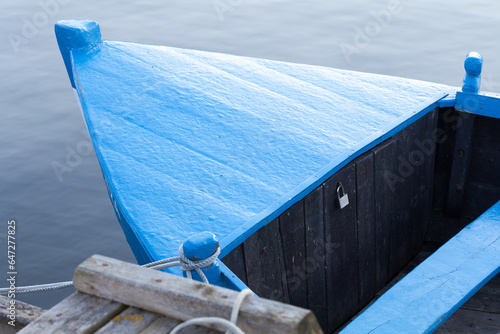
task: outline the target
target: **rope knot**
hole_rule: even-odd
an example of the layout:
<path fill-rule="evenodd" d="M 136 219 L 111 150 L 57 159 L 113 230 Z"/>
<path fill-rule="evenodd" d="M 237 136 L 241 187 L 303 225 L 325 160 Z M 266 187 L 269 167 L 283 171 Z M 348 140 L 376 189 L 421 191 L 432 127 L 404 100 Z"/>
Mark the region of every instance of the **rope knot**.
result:
<path fill-rule="evenodd" d="M 201 268 L 208 267 L 214 263 L 217 259 L 220 252 L 220 248 L 218 245 L 216 251 L 212 255 L 207 258 L 198 260 L 192 260 L 188 258 L 184 255 L 184 244 L 181 244 L 179 248 L 179 255 L 180 269 L 186 273 L 188 277 L 192 279 L 191 271 L 195 270 L 198 273 L 205 283 L 209 283 L 205 275 L 201 270 Z"/>

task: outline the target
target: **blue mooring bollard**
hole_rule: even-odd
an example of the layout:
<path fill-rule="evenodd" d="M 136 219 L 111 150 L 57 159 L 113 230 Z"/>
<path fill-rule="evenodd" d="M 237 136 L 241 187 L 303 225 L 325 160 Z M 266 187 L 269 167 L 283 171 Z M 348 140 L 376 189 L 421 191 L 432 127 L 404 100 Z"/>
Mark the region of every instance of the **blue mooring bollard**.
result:
<path fill-rule="evenodd" d="M 482 68 L 483 62 L 483 58 L 481 54 L 477 52 L 471 52 L 467 54 L 464 64 L 464 66 L 466 73 L 465 77 L 464 77 L 462 90 L 463 92 L 478 93 L 480 89 L 481 75 Z"/>
<path fill-rule="evenodd" d="M 205 259 L 214 254 L 219 246 L 219 240 L 213 233 L 205 231 L 194 235 L 188 238 L 183 244 L 184 255 L 189 259 L 195 261 Z M 206 276 L 209 282 L 220 281 L 221 272 L 216 260 L 211 266 L 200 268 Z M 201 277 L 194 271 L 192 271 L 193 278 L 201 281 Z M 186 273 L 183 274 L 186 278 Z"/>

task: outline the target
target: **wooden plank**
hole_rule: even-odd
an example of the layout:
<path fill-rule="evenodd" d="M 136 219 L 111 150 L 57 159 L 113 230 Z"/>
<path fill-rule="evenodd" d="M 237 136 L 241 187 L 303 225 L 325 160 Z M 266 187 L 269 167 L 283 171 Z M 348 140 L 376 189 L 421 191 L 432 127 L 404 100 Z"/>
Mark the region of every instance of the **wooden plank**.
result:
<path fill-rule="evenodd" d="M 398 333 L 402 332 L 417 333 L 430 333 L 444 322 L 447 318 L 488 281 L 500 272 L 500 205 L 500 201 L 479 218 L 463 230 L 434 253 L 382 296 L 342 331 L 343 334 L 356 333 Z"/>
<path fill-rule="evenodd" d="M 375 186 L 374 190 L 375 204 L 375 243 L 376 269 L 375 286 L 376 290 L 380 290 L 389 280 L 388 272 L 389 266 L 390 234 L 391 212 L 391 202 L 387 196 L 395 191 L 396 174 L 394 172 L 396 156 L 396 145 L 394 140 L 390 139 L 372 150 L 374 157 L 374 168 L 375 172 L 374 181 Z"/>
<path fill-rule="evenodd" d="M 488 333 L 495 334 L 500 333 L 500 315 L 477 311 L 459 309 L 443 324 L 433 333 L 440 334 L 483 334 Z"/>
<path fill-rule="evenodd" d="M 358 279 L 357 254 L 356 196 L 355 165 L 351 162 L 324 183 L 324 203 L 325 213 L 324 217 L 325 229 L 325 241 L 327 296 L 328 320 L 328 332 L 333 331 L 358 311 Z M 345 190 L 349 197 L 350 204 L 341 210 L 337 205 L 337 186 L 340 181 L 343 185 Z"/>
<path fill-rule="evenodd" d="M 16 333 L 27 325 L 31 322 L 35 320 L 42 315 L 46 311 L 43 309 L 14 299 L 14 306 L 11 306 L 11 299 L 0 295 L 0 333 L 8 334 L 12 333 Z M 9 318 L 10 314 L 10 310 L 9 307 L 15 307 L 15 320 L 13 323 L 11 318 Z M 8 324 L 10 321 L 14 326 Z"/>
<path fill-rule="evenodd" d="M 436 140 L 435 173 L 433 188 L 434 192 L 433 199 L 433 208 L 445 211 L 450 176 L 456 131 L 456 119 L 458 119 L 457 113 L 454 108 L 441 108 L 438 112 L 437 129 L 435 136 Z"/>
<path fill-rule="evenodd" d="M 410 204 L 411 186 L 411 180 L 415 175 L 415 167 L 410 163 L 411 135 L 411 130 L 405 129 L 393 137 L 396 142 L 396 156 L 394 172 L 398 179 L 394 186 L 395 190 L 386 199 L 392 203 L 390 248 L 389 259 L 389 278 L 395 277 L 400 270 L 406 265 L 410 258 L 408 239 L 409 241 Z"/>
<path fill-rule="evenodd" d="M 323 218 L 324 208 L 323 199 L 323 185 L 313 191 L 304 198 L 305 223 L 306 227 L 305 233 L 306 235 L 306 251 L 307 257 L 306 261 L 307 279 L 307 286 L 308 308 L 312 310 L 316 316 L 323 330 L 326 332 L 327 328 L 327 313 L 325 263 L 325 242 Z"/>
<path fill-rule="evenodd" d="M 472 182 L 468 182 L 464 196 L 464 203 L 466 203 L 462 211 L 463 214 L 466 218 L 475 219 L 497 201 L 500 200 L 500 187 L 493 187 L 486 185 L 479 184 Z"/>
<path fill-rule="evenodd" d="M 286 281 L 286 277 L 284 267 L 282 263 L 282 254 L 280 250 L 279 224 L 277 219 L 276 219 L 256 232 L 243 243 L 244 248 L 246 268 L 250 268 L 247 272 L 248 286 L 259 296 L 273 300 L 280 301 L 286 301 L 288 297 L 288 292 L 282 280 Z"/>
<path fill-rule="evenodd" d="M 472 149 L 472 155 L 469 172 L 469 178 L 472 182 L 493 187 L 500 187 L 500 130 L 500 119 L 496 119 L 478 116 L 475 119 L 475 128 Z"/>
<path fill-rule="evenodd" d="M 36 321 L 32 322 L 19 332 L 22 334 L 56 333 L 81 334 L 93 333 L 126 308 L 126 306 L 116 302 L 77 292 L 62 301 L 39 317 Z"/>
<path fill-rule="evenodd" d="M 170 333 L 181 321 L 170 318 L 163 316 L 159 316 L 146 328 L 140 333 L 145 334 Z M 198 326 L 190 326 L 179 331 L 180 334 L 218 334 L 222 332 L 216 330 Z"/>
<path fill-rule="evenodd" d="M 462 308 L 465 309 L 494 313 L 500 314 L 500 276 L 498 273 L 495 277 L 486 284 L 463 305 Z"/>
<path fill-rule="evenodd" d="M 221 260 L 235 275 L 247 285 L 249 284 L 247 279 L 245 259 L 243 243 L 238 246 L 234 249 L 227 255 Z"/>
<path fill-rule="evenodd" d="M 425 130 L 423 138 L 420 141 L 418 145 L 420 150 L 424 153 L 426 157 L 423 170 L 423 187 L 420 188 L 423 201 L 421 209 L 417 214 L 420 219 L 418 231 L 420 235 L 419 242 L 416 246 L 417 253 L 422 246 L 427 234 L 430 218 L 433 211 L 433 200 L 434 190 L 433 188 L 436 162 L 436 155 L 437 145 L 441 140 L 438 136 L 437 121 L 438 123 L 438 111 L 437 109 L 429 113 L 425 118 Z"/>
<path fill-rule="evenodd" d="M 94 255 L 77 267 L 73 281 L 75 288 L 79 291 L 106 298 L 111 300 L 184 321 L 193 318 L 211 316 L 228 319 L 238 292 L 220 287 L 206 284 L 163 272 L 156 271 L 102 256 Z M 248 297 L 242 304 L 239 315 L 238 324 L 242 330 L 248 333 L 322 333 L 313 313 L 308 310 L 262 298 Z"/>
<path fill-rule="evenodd" d="M 294 205 L 283 213 L 279 218 L 280 229 L 280 233 L 283 249 L 283 258 L 288 288 L 290 303 L 297 306 L 307 308 L 307 283 L 305 237 L 304 212 L 304 202 L 300 201 Z"/>
<path fill-rule="evenodd" d="M 419 225 L 421 216 L 424 215 L 423 211 L 423 201 L 424 201 L 422 189 L 425 187 L 424 172 L 426 156 L 417 145 L 425 135 L 425 119 L 429 116 L 427 115 L 412 124 L 405 130 L 409 132 L 409 149 L 405 158 L 415 170 L 407 179 L 404 185 L 405 191 L 409 194 L 408 213 L 408 219 L 405 232 L 407 239 L 403 241 L 406 245 L 408 252 L 404 263 L 413 257 L 418 253 L 418 249 L 420 245 L 420 238 L 421 238 Z M 404 267 L 400 267 L 399 271 Z"/>
<path fill-rule="evenodd" d="M 451 169 L 446 208 L 446 215 L 456 218 L 460 216 L 466 181 L 469 171 L 470 161 L 472 149 L 472 142 L 475 116 L 468 114 L 460 113 L 461 121 L 456 130 L 456 137 L 454 147 L 452 168 Z"/>
<path fill-rule="evenodd" d="M 113 318 L 104 326 L 94 333 L 99 334 L 112 333 L 129 334 L 136 334 L 140 333 L 150 325 L 155 320 L 160 316 L 157 314 L 139 309 L 137 308 L 131 307 L 126 309 L 122 312 Z"/>
<path fill-rule="evenodd" d="M 357 206 L 358 269 L 359 280 L 358 291 L 359 291 L 358 302 L 360 307 L 368 304 L 373 297 L 376 291 L 375 279 L 376 275 L 375 242 L 374 182 L 374 169 L 373 152 L 368 152 L 354 161 L 356 166 L 356 184 Z"/>

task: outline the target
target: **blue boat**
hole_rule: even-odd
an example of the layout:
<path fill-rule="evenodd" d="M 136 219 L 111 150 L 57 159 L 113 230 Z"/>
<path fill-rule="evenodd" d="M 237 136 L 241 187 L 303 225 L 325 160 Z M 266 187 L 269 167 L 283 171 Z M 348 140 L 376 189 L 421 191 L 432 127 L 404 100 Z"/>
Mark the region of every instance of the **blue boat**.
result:
<path fill-rule="evenodd" d="M 500 96 L 479 91 L 483 56 L 471 51 L 465 62 L 466 74 L 462 88 L 408 79 L 186 49 L 102 40 L 99 25 L 92 20 L 59 21 L 54 28 L 71 84 L 78 97 L 116 215 L 140 265 L 181 255 L 183 267 L 166 267 L 165 271 L 207 281 L 239 291 L 248 287 L 260 296 L 312 309 L 325 333 L 336 331 L 373 300 L 376 293 L 391 281 L 421 250 L 424 244 L 445 245 L 371 306 L 343 330 L 347 333 L 389 333 L 432 332 L 500 269 Z M 431 281 L 446 289 L 448 281 L 463 288 L 440 310 L 419 314 L 419 306 L 436 299 L 429 291 L 440 291 Z M 186 260 L 195 266 L 208 258 L 200 268 L 201 275 L 186 269 Z M 485 269 L 465 276 L 458 268 L 477 268 Z M 473 248 L 485 256 L 469 262 Z M 416 313 L 421 316 L 411 325 L 403 320 Z M 433 279 L 436 272 L 445 278 L 443 282 Z M 459 245 L 470 245 L 461 254 Z"/>

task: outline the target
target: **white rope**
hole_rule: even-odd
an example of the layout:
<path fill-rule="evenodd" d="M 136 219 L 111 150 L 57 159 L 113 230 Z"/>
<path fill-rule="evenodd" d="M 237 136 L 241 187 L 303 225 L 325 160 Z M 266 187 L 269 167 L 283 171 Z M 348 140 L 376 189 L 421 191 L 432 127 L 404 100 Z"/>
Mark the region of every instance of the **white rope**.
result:
<path fill-rule="evenodd" d="M 174 334 L 178 333 L 181 329 L 194 325 L 203 325 L 201 326 L 214 325 L 212 324 L 219 325 L 226 328 L 225 334 L 245 334 L 236 324 L 240 308 L 242 303 L 247 296 L 253 295 L 253 291 L 246 289 L 240 292 L 237 296 L 233 305 L 230 321 L 222 318 L 216 317 L 201 317 L 188 320 L 176 326 L 170 333 Z"/>
<path fill-rule="evenodd" d="M 156 270 L 162 269 L 175 266 L 180 266 L 182 271 L 186 272 L 187 278 L 192 279 L 191 271 L 194 270 L 200 275 L 204 283 L 209 284 L 209 282 L 205 275 L 201 270 L 201 268 L 210 266 L 212 264 L 216 261 L 220 252 L 220 247 L 217 247 L 216 251 L 208 258 L 196 261 L 193 261 L 189 259 L 184 255 L 183 244 L 179 248 L 179 256 L 169 258 L 142 265 L 144 267 Z M 21 294 L 56 290 L 73 286 L 73 281 L 67 281 L 65 282 L 53 283 L 20 287 L 15 287 L 15 294 Z M 13 291 L 9 288 L 0 288 L 0 295 L 6 295 Z"/>
<path fill-rule="evenodd" d="M 15 294 L 22 294 L 38 292 L 50 291 L 64 288 L 73 286 L 73 282 L 71 281 L 67 281 L 65 282 L 53 283 L 38 285 L 27 286 L 21 287 L 16 287 L 15 290 Z M 9 288 L 0 288 L 0 295 L 8 295 L 9 293 L 10 292 L 14 291 Z"/>

